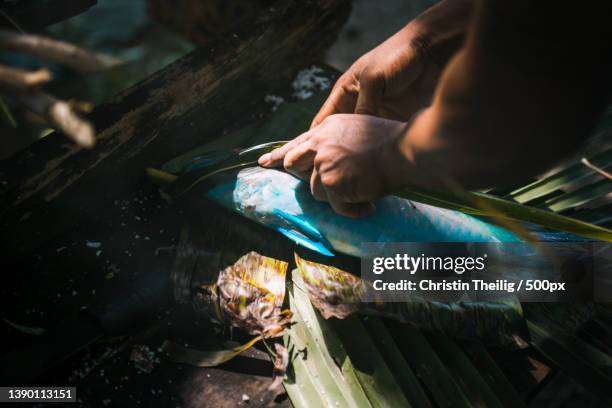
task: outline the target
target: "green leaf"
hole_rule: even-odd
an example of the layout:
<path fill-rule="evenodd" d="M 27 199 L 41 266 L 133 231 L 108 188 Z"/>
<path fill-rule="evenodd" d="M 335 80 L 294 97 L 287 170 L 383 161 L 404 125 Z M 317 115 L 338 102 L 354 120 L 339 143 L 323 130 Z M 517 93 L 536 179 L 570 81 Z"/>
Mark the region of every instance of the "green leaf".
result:
<path fill-rule="evenodd" d="M 1 96 L 0 97 L 0 114 L 4 119 L 11 127 L 16 128 L 17 126 L 15 119 L 10 110 Z"/>
<path fill-rule="evenodd" d="M 453 374 L 453 378 L 457 381 L 470 400 L 473 406 L 494 407 L 503 407 L 502 401 L 484 380 L 462 350 L 455 341 L 444 336 L 428 335 L 427 338 L 430 343 L 449 371 Z"/>
<path fill-rule="evenodd" d="M 5 323 L 22 333 L 29 335 L 36 335 L 36 336 L 44 334 L 47 331 L 43 328 L 26 326 L 25 325 L 17 324 L 12 322 L 7 319 L 3 319 Z"/>
<path fill-rule="evenodd" d="M 351 316 L 345 319 L 330 319 L 331 325 L 342 341 L 351 360 L 358 378 L 366 394 L 375 407 L 399 407 L 410 406 L 407 398 L 397 380 L 393 375 L 371 337 L 367 333 L 357 316 Z"/>
<path fill-rule="evenodd" d="M 387 365 L 402 388 L 406 396 L 409 400 L 412 406 L 425 408 L 432 406 L 415 373 L 403 356 L 399 348 L 381 320 L 374 317 L 365 317 L 361 320 L 370 337 L 383 357 Z"/>
<path fill-rule="evenodd" d="M 593 171 L 581 163 L 576 163 L 550 176 L 534 182 L 528 185 L 518 189 L 509 194 L 508 198 L 512 199 L 520 203 L 526 203 L 544 196 L 562 188 L 563 187 L 581 180 L 584 178 L 592 175 Z M 604 169 L 612 165 L 612 149 L 609 149 L 589 159 L 592 164 Z"/>
<path fill-rule="evenodd" d="M 571 208 L 586 204 L 591 201 L 604 196 L 612 191 L 612 180 L 604 179 L 590 184 L 571 192 L 565 193 L 545 201 L 545 205 L 551 210 L 557 212 L 561 212 Z"/>
<path fill-rule="evenodd" d="M 387 326 L 396 343 L 399 347 L 404 357 L 415 370 L 427 387 L 439 406 L 466 407 L 470 407 L 470 401 L 468 399 L 426 339 L 419 331 L 409 325 L 403 325 L 396 322 L 388 322 Z"/>
<path fill-rule="evenodd" d="M 608 223 L 612 222 L 612 203 L 608 203 L 596 208 L 581 211 L 574 215 L 578 218 L 587 222 L 597 225 L 604 225 Z"/>
<path fill-rule="evenodd" d="M 575 336 L 576 335 L 554 323 L 538 312 L 531 312 L 528 317 L 528 327 L 532 336 L 532 344 L 544 355 L 556 364 L 567 374 L 587 389 L 595 393 L 609 404 L 612 404 L 612 357 Z"/>
<path fill-rule="evenodd" d="M 200 350 L 189 348 L 174 342 L 166 340 L 163 344 L 162 348 L 170 360 L 174 362 L 187 364 L 199 367 L 214 367 L 224 363 L 232 359 L 241 353 L 247 350 L 263 337 L 257 336 L 248 342 L 230 349 L 212 350 Z"/>
<path fill-rule="evenodd" d="M 285 387 L 293 403 L 299 406 L 309 407 L 314 406 L 335 406 L 337 401 L 339 406 L 364 407 L 373 406 L 359 381 L 351 361 L 342 343 L 330 326 L 328 322 L 322 319 L 314 309 L 305 294 L 293 284 L 289 292 L 290 307 L 294 317 L 294 323 L 287 331 L 285 338 L 286 347 L 290 350 L 290 360 L 293 367 L 293 375 L 286 378 Z"/>
<path fill-rule="evenodd" d="M 508 380 L 504 374 L 483 344 L 477 341 L 462 342 L 462 347 L 476 368 L 481 373 L 482 377 L 489 385 L 505 406 L 513 408 L 516 407 L 524 407 L 525 403 L 521 399 L 512 385 Z"/>
<path fill-rule="evenodd" d="M 484 216 L 505 219 L 516 222 L 525 222 L 545 228 L 570 233 L 584 237 L 612 243 L 612 230 L 551 212 L 502 199 L 498 197 L 477 192 L 467 192 L 459 193 L 435 191 L 421 188 L 411 188 L 403 191 L 398 195 L 402 197 L 423 203 L 454 210 L 477 216 Z"/>

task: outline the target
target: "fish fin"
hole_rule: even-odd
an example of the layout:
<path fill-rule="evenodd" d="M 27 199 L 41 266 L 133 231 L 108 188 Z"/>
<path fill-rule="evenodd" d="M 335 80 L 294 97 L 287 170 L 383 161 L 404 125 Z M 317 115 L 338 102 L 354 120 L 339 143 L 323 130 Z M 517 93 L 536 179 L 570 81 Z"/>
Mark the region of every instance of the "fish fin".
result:
<path fill-rule="evenodd" d="M 334 256 L 334 254 L 324 245 L 320 242 L 315 241 L 295 230 L 278 227 L 276 229 L 281 233 L 291 240 L 295 242 L 296 244 L 301 245 L 325 256 Z"/>
<path fill-rule="evenodd" d="M 298 231 L 303 235 L 314 241 L 316 241 L 323 245 L 330 251 L 334 248 L 325 237 L 321 233 L 318 229 L 307 221 L 303 219 L 296 215 L 288 213 L 282 210 L 274 209 L 273 212 L 275 215 L 284 220 L 290 224 Z"/>

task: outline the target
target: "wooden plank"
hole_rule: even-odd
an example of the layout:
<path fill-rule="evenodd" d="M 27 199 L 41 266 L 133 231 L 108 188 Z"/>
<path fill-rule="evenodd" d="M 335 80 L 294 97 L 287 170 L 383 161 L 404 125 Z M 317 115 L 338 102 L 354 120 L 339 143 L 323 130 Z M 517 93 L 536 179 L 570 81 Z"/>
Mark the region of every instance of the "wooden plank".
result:
<path fill-rule="evenodd" d="M 241 0 L 147 0 L 147 11 L 151 17 L 171 30 L 192 42 L 199 45 L 208 45 L 212 41 L 218 40 L 233 34 L 242 34 L 249 31 L 253 22 L 260 10 L 271 5 L 272 0 L 251 0 L 246 2 Z"/>
<path fill-rule="evenodd" d="M 263 101 L 266 94 L 277 93 L 290 82 L 298 70 L 309 65 L 322 55 L 347 17 L 350 8 L 348 0 L 318 0 L 307 2 L 286 2 L 278 0 L 261 14 L 249 36 L 231 37 L 214 46 L 197 50 L 95 109 L 90 118 L 98 131 L 98 143 L 94 149 L 86 151 L 77 148 L 58 135 L 51 135 L 16 155 L 0 162 L 0 245 L 3 250 L 0 264 L 10 264 L 69 228 L 92 217 L 101 217 L 110 203 L 136 189 L 144 180 L 144 168 L 160 164 L 192 148 L 252 122 L 270 108 Z"/>

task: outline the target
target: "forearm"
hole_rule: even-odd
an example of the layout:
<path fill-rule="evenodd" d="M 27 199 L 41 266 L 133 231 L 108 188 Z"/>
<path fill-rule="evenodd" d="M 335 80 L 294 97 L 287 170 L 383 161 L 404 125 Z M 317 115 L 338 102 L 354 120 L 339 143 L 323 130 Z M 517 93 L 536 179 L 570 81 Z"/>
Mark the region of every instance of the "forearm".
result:
<path fill-rule="evenodd" d="M 402 152 L 421 173 L 443 178 L 448 177 L 467 188 L 478 188 L 513 184 L 538 174 L 575 149 L 589 132 L 606 100 L 605 81 L 597 87 L 597 76 L 603 74 L 604 70 L 583 60 L 578 64 L 557 64 L 567 58 L 568 51 L 560 47 L 558 42 L 545 47 L 546 36 L 554 38 L 555 33 L 543 35 L 532 42 L 529 36 L 511 36 L 504 27 L 495 32 L 492 28 L 491 17 L 486 9 L 481 10 L 464 49 L 455 56 L 442 76 L 432 104 L 413 123 L 401 144 Z M 573 36 L 571 40 L 579 44 L 582 40 Z M 407 181 L 422 183 L 422 178 Z M 430 185 L 437 180 L 427 180 Z"/>
<path fill-rule="evenodd" d="M 455 53 L 460 49 L 465 39 L 474 9 L 475 9 L 476 0 L 442 0 L 418 16 L 409 26 L 412 25 L 411 29 L 415 31 L 414 40 L 416 46 L 420 46 L 430 59 L 436 62 L 440 67 L 444 67 Z"/>
<path fill-rule="evenodd" d="M 475 0 L 442 0 L 419 15 L 397 33 L 388 39 L 385 43 L 400 48 L 407 45 L 414 47 L 437 63 L 440 67 L 444 67 L 457 50 L 461 47 L 466 35 L 472 14 L 474 10 Z"/>

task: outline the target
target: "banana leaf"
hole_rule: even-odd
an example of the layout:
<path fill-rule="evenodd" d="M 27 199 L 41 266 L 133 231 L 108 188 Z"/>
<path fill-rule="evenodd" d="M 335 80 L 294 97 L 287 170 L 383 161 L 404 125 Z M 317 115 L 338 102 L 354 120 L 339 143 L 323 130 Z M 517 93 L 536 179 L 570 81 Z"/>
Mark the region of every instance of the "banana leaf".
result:
<path fill-rule="evenodd" d="M 290 292 L 290 306 L 294 315 L 295 323 L 288 331 L 285 338 L 286 346 L 291 351 L 290 358 L 293 368 L 286 377 L 284 384 L 293 404 L 299 407 L 324 406 L 357 407 L 410 406 L 406 397 L 388 370 L 382 363 L 382 358 L 375 349 L 370 348 L 365 352 L 357 354 L 348 352 L 345 344 L 332 327 L 330 322 L 320 318 L 312 307 L 306 295 L 295 285 Z M 375 373 L 369 370 L 360 370 L 364 365 L 378 367 Z"/>
<path fill-rule="evenodd" d="M 514 298 L 503 299 L 506 302 L 483 302 L 477 301 L 443 302 L 423 298 L 415 294 L 408 302 L 386 302 L 381 299 L 376 300 L 376 293 L 372 288 L 371 283 L 338 268 L 306 260 L 296 254 L 295 259 L 299 276 L 293 276 L 294 284 L 307 294 L 311 302 L 318 310 L 324 318 L 334 318 L 344 319 L 353 314 L 357 313 L 388 318 L 417 327 L 424 330 L 456 338 L 479 339 L 487 343 L 521 348 L 526 344 L 523 338 L 528 338 L 520 303 Z"/>
<path fill-rule="evenodd" d="M 487 381 L 489 370 L 481 371 L 464 356 L 454 354 L 463 352 L 451 339 L 439 342 L 427 338 L 413 327 L 392 322 L 384 322 L 375 317 L 351 315 L 341 320 L 333 318 L 325 319 L 311 303 L 306 292 L 301 287 L 299 270 L 294 270 L 292 274 L 294 284 L 289 292 L 290 306 L 294 316 L 294 323 L 287 331 L 284 340 L 291 353 L 291 368 L 286 376 L 284 384 L 292 403 L 298 407 L 323 406 L 356 407 L 420 407 L 445 406 L 462 407 L 485 406 L 519 407 L 524 405 L 500 372 L 495 372 L 495 381 Z M 435 337 L 445 337 L 439 334 Z"/>

